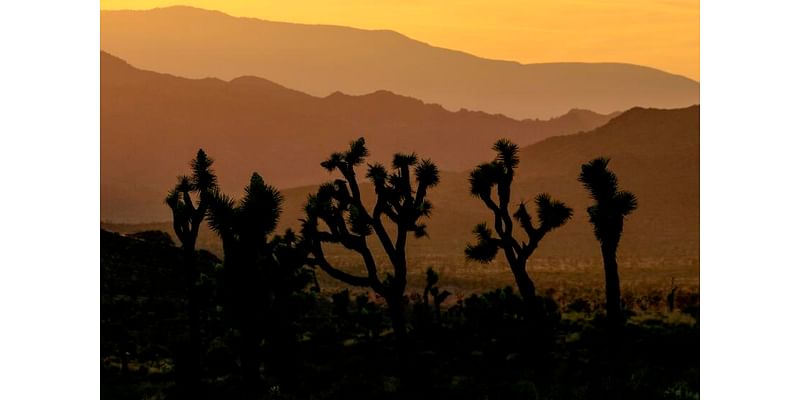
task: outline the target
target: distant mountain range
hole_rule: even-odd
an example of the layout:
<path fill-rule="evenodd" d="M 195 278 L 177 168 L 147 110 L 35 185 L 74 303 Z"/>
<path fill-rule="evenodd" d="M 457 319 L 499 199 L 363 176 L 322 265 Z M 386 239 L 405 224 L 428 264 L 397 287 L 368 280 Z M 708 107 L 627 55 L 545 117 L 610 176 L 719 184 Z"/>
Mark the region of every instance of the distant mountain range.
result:
<path fill-rule="evenodd" d="M 637 194 L 639 207 L 626 222 L 621 249 L 623 254 L 648 256 L 699 257 L 700 209 L 700 140 L 700 106 L 669 110 L 635 108 L 623 113 L 606 124 L 592 131 L 550 138 L 522 149 L 520 166 L 512 189 L 511 203 L 531 202 L 538 193 L 547 192 L 574 208 L 575 216 L 568 224 L 547 236 L 541 245 L 539 255 L 564 257 L 598 255 L 599 248 L 588 220 L 586 209 L 591 203 L 586 192 L 577 180 L 581 164 L 599 156 L 611 158 L 610 168 L 617 173 L 621 188 Z M 480 200 L 470 196 L 468 179 L 469 173 L 443 173 L 441 185 L 431 190 L 430 198 L 434 206 L 433 218 L 427 222 L 429 238 L 413 241 L 419 257 L 438 255 L 460 256 L 467 241 L 472 240 L 471 229 L 479 222 L 492 222 L 491 215 Z M 287 200 L 281 228 L 299 226 L 297 220 L 303 216 L 301 207 L 308 193 L 316 188 L 297 188 L 283 191 Z"/>
<path fill-rule="evenodd" d="M 552 137 L 522 149 L 520 166 L 512 191 L 512 202 L 531 201 L 539 192 L 548 192 L 554 197 L 564 201 L 575 210 L 574 218 L 563 227 L 548 235 L 541 244 L 534 261 L 539 257 L 599 257 L 599 250 L 586 214 L 590 201 L 577 179 L 581 163 L 601 155 L 611 158 L 610 166 L 617 174 L 622 188 L 633 192 L 639 197 L 639 209 L 631 215 L 626 223 L 620 253 L 623 260 L 630 256 L 666 257 L 673 262 L 682 258 L 695 262 L 699 256 L 700 209 L 699 152 L 700 106 L 669 110 L 634 108 L 614 118 L 604 125 L 588 132 Z M 468 172 L 442 174 L 442 183 L 429 193 L 434 207 L 433 218 L 427 222 L 429 237 L 410 241 L 409 257 L 413 265 L 429 265 L 446 260 L 463 259 L 463 247 L 471 238 L 470 232 L 475 223 L 490 220 L 490 213 L 479 200 L 469 196 Z M 302 217 L 301 207 L 308 193 L 314 191 L 314 186 L 283 190 L 287 202 L 279 229 L 298 226 L 298 219 Z M 154 229 L 171 230 L 169 222 L 143 225 L 102 225 L 108 229 L 123 231 Z M 201 246 L 219 252 L 219 242 L 211 232 L 201 232 Z M 356 264 L 358 260 L 341 253 L 343 262 Z M 338 143 L 329 150 L 343 149 L 347 143 Z M 365 189 L 367 203 L 371 201 Z M 646 264 L 637 268 L 649 268 Z M 670 273 L 659 269 L 659 273 Z"/>
<path fill-rule="evenodd" d="M 215 77 L 228 80 L 243 76 L 258 76 L 315 96 L 326 96 L 337 91 L 359 95 L 385 90 L 439 104 L 450 110 L 466 109 L 505 114 L 514 118 L 548 118 L 561 115 L 574 108 L 589 109 L 603 114 L 638 106 L 664 108 L 677 108 L 699 103 L 699 83 L 690 79 L 643 66 L 615 63 L 551 63 L 531 64 L 485 59 L 457 51 L 434 47 L 391 31 L 372 31 L 336 26 L 295 24 L 234 17 L 218 12 L 186 7 L 171 7 L 142 11 L 101 11 L 101 48 L 142 68 L 193 78 Z M 230 87 L 274 85 L 249 79 L 234 82 Z M 412 104 L 398 96 L 394 101 Z M 371 96 L 388 96 L 382 92 Z"/>
<path fill-rule="evenodd" d="M 338 92 L 323 98 L 311 96 L 260 78 L 240 77 L 227 82 L 219 79 L 189 79 L 137 69 L 118 58 L 102 51 L 101 59 L 101 219 L 122 222 L 162 221 L 170 217 L 163 203 L 164 194 L 174 183 L 176 175 L 186 173 L 189 161 L 200 146 L 217 160 L 216 167 L 223 187 L 234 194 L 241 189 L 253 171 L 258 171 L 271 183 L 283 188 L 320 183 L 329 177 L 318 163 L 356 137 L 365 136 L 374 160 L 388 162 L 395 151 L 413 152 L 432 158 L 443 170 L 463 171 L 492 156 L 490 146 L 498 137 L 507 137 L 525 146 L 549 137 L 589 130 L 604 124 L 617 114 L 603 115 L 584 110 L 573 110 L 560 117 L 548 120 L 516 120 L 500 115 L 466 111 L 451 112 L 439 106 L 383 90 L 360 96 L 349 96 Z"/>

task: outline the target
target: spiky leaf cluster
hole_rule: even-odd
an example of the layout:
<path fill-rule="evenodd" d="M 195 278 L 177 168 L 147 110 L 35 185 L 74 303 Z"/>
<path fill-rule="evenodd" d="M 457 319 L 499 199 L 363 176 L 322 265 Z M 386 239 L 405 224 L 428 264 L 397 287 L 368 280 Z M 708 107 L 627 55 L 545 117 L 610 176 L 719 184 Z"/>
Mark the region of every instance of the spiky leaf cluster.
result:
<path fill-rule="evenodd" d="M 416 154 L 396 154 L 389 169 L 380 163 L 367 164 L 366 178 L 372 185 L 376 198 L 374 206 L 369 210 L 363 203 L 361 188 L 355 170 L 364 164 L 369 154 L 363 137 L 351 142 L 346 151 L 334 153 L 320 165 L 331 172 L 338 172 L 341 178 L 320 186 L 315 194 L 309 196 L 306 203 L 302 234 L 310 241 L 315 264 L 335 278 L 356 286 L 370 286 L 380 293 L 388 293 L 389 288 L 394 288 L 392 294 L 400 294 L 405 286 L 405 250 L 406 236 L 409 232 L 417 237 L 426 236 L 426 226 L 419 221 L 431 215 L 433 205 L 426 199 L 428 190 L 439 183 L 439 171 L 435 164 L 427 159 L 420 160 Z M 356 276 L 334 268 L 326 260 L 320 244 L 325 242 L 340 244 L 361 254 L 367 271 L 367 276 Z M 365 239 L 371 235 L 377 235 L 383 248 L 395 268 L 395 273 L 387 275 L 383 281 L 379 278 L 375 261 Z M 396 225 L 396 237 L 392 239 L 384 225 L 385 219 Z"/>
<path fill-rule="evenodd" d="M 313 271 L 305 265 L 308 252 L 307 244 L 302 237 L 295 234 L 291 229 L 287 229 L 283 235 L 276 235 L 268 242 L 266 254 L 270 254 L 268 278 L 271 287 L 278 292 L 289 293 L 301 291 L 312 281 Z"/>
<path fill-rule="evenodd" d="M 638 201 L 635 195 L 628 191 L 620 191 L 618 187 L 618 181 L 615 173 L 608 169 L 609 159 L 601 157 L 582 165 L 579 180 L 587 190 L 595 203 L 587 209 L 591 222 L 594 227 L 594 234 L 601 243 L 617 244 L 619 240 L 623 229 L 624 218 L 633 212 L 638 206 Z"/>
<path fill-rule="evenodd" d="M 449 291 L 445 290 L 442 291 L 437 285 L 439 278 L 438 274 L 434 271 L 432 267 L 428 267 L 426 271 L 426 285 L 423 294 L 424 300 L 427 305 L 428 299 L 428 295 L 432 296 L 434 304 L 437 308 L 444 300 L 452 294 Z"/>
<path fill-rule="evenodd" d="M 213 160 L 200 148 L 195 158 L 189 163 L 192 171 L 192 176 L 179 176 L 176 184 L 166 197 L 165 202 L 171 209 L 173 216 L 173 227 L 180 241 L 186 246 L 193 247 L 196 239 L 199 227 L 207 212 L 210 194 L 217 189 L 217 179 L 212 168 Z"/>
<path fill-rule="evenodd" d="M 492 237 L 493 233 L 491 229 L 484 223 L 480 223 L 472 230 L 477 240 L 477 244 L 468 244 L 465 250 L 465 253 L 468 259 L 482 263 L 489 263 L 494 259 L 502 243 L 499 239 Z"/>
<path fill-rule="evenodd" d="M 427 159 L 421 160 L 414 154 L 396 154 L 393 159 L 391 171 L 379 163 L 368 165 L 366 177 L 372 184 L 377 197 L 375 206 L 372 212 L 366 209 L 361 201 L 361 193 L 356 177 L 355 169 L 364 163 L 369 153 L 362 137 L 350 143 L 348 151 L 334 153 L 325 161 L 320 164 L 329 171 L 338 171 L 344 178 L 321 185 L 316 194 L 309 197 L 305 209 L 307 217 L 305 225 L 308 234 L 318 229 L 318 220 L 322 220 L 327 226 L 329 235 L 322 235 L 326 240 L 346 244 L 352 236 L 363 237 L 373 234 L 373 228 L 377 217 L 384 215 L 401 228 L 420 237 L 426 234 L 425 225 L 417 221 L 422 218 L 431 216 L 432 205 L 426 198 L 427 190 L 439 184 L 439 171 L 435 164 Z M 411 184 L 412 169 L 416 185 Z"/>
<path fill-rule="evenodd" d="M 192 160 L 190 164 L 192 171 L 192 175 L 191 184 L 193 189 L 201 193 L 206 193 L 217 188 L 217 178 L 212 168 L 213 160 L 201 149 L 199 149 L 196 158 Z"/>
<path fill-rule="evenodd" d="M 565 224 L 572 217 L 572 210 L 562 202 L 553 199 L 546 193 L 539 194 L 535 199 L 537 225 L 523 202 L 519 204 L 513 217 L 528 236 L 528 241 L 518 242 L 512 234 L 513 222 L 508 210 L 514 173 L 519 164 L 519 149 L 517 145 L 505 139 L 501 139 L 494 144 L 493 149 L 497 154 L 492 162 L 479 165 L 471 173 L 470 178 L 471 194 L 481 199 L 487 207 L 493 212 L 495 219 L 494 227 L 497 235 L 484 223 L 477 225 L 473 232 L 477 240 L 475 244 L 468 244 L 465 250 L 466 258 L 483 263 L 491 262 L 501 248 L 505 250 L 511 264 L 523 263 L 530 256 L 546 233 Z M 493 188 L 497 193 L 496 198 L 492 196 Z"/>
<path fill-rule="evenodd" d="M 544 234 L 562 226 L 572 217 L 573 211 L 562 202 L 554 199 L 547 193 L 542 193 L 537 195 L 534 201 L 536 208 L 537 228 L 533 224 L 533 219 L 526 207 L 525 203 L 520 203 L 516 211 L 513 216 L 519 223 L 523 230 L 533 236 L 543 236 Z"/>
<path fill-rule="evenodd" d="M 265 183 L 262 177 L 254 172 L 245 191 L 245 195 L 241 200 L 237 201 L 217 190 L 211 193 L 209 197 L 209 226 L 225 240 L 252 241 L 263 241 L 276 227 L 281 210 L 283 199 L 277 189 Z"/>

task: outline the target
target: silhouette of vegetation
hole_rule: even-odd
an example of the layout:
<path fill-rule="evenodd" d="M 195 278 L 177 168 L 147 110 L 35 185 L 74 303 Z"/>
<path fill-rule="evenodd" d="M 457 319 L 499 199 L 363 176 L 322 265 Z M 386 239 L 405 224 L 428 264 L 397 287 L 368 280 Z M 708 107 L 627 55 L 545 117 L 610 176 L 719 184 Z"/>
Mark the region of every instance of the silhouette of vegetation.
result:
<path fill-rule="evenodd" d="M 214 191 L 209 197 L 209 226 L 221 237 L 224 252 L 223 299 L 229 310 L 228 316 L 239 329 L 241 336 L 241 350 L 240 354 L 242 375 L 248 391 L 253 391 L 257 387 L 259 379 L 260 360 L 258 347 L 263 337 L 264 320 L 271 293 L 262 285 L 265 281 L 263 265 L 268 262 L 268 255 L 267 237 L 276 227 L 281 209 L 282 197 L 276 189 L 266 184 L 260 175 L 253 173 L 243 198 L 237 201 L 219 191 Z M 290 236 L 290 243 L 283 243 L 291 251 L 294 243 Z M 281 244 L 281 239 L 277 239 L 276 247 Z"/>
<path fill-rule="evenodd" d="M 142 370 L 157 369 L 175 375 L 175 380 L 185 395 L 192 388 L 186 386 L 188 363 L 185 346 L 188 341 L 188 289 L 184 270 L 175 266 L 184 266 L 183 250 L 164 243 L 163 238 L 170 237 L 163 232 L 150 232 L 125 236 L 101 230 L 101 344 L 100 349 L 105 368 L 113 369 L 126 382 L 142 374 Z M 199 284 L 196 289 L 201 321 L 208 321 L 213 313 L 213 296 L 205 285 Z M 205 250 L 198 250 L 195 265 L 200 276 L 213 275 L 215 266 L 221 261 Z"/>
<path fill-rule="evenodd" d="M 363 139 L 357 139 L 345 152 L 333 154 L 322 166 L 342 176 L 308 196 L 301 235 L 290 230 L 274 235 L 284 200 L 279 192 L 254 173 L 239 200 L 226 196 L 216 184 L 210 160 L 201 150 L 192 164 L 193 176 L 181 177 L 167 200 L 172 210 L 176 241 L 168 234 L 151 228 L 122 235 L 101 230 L 101 394 L 106 399 L 255 398 L 259 399 L 422 398 L 582 399 L 586 398 L 653 399 L 699 399 L 699 293 L 673 283 L 665 297 L 662 276 L 649 288 L 626 275 L 626 287 L 620 288 L 615 251 L 621 237 L 623 219 L 637 207 L 634 195 L 620 190 L 605 158 L 583 165 L 580 179 L 595 201 L 588 211 L 603 253 L 605 292 L 599 267 L 590 280 L 586 270 L 577 270 L 546 290 L 536 286 L 524 267 L 545 235 L 570 220 L 572 209 L 544 194 L 537 195 L 535 217 L 520 203 L 512 216 L 509 210 L 514 171 L 519 162 L 517 146 L 502 139 L 493 146 L 498 158 L 473 170 L 470 180 L 472 193 L 481 199 L 494 216 L 494 232 L 484 223 L 475 228 L 479 240 L 464 250 L 470 259 L 488 263 L 503 249 L 518 290 L 511 286 L 511 276 L 479 278 L 468 290 L 449 263 L 409 264 L 406 252 L 407 236 L 426 236 L 423 220 L 432 214 L 427 192 L 440 182 L 436 165 L 413 155 L 396 154 L 391 169 L 372 163 L 365 174 L 375 192 L 375 206 L 367 209 L 356 172 L 369 155 Z M 197 232 L 204 221 L 222 241 L 224 260 L 197 248 Z M 364 273 L 353 273 L 332 246 L 339 246 L 359 254 Z M 187 341 L 199 344 L 191 355 L 181 348 Z M 519 241 L 512 233 L 516 223 L 527 238 Z M 375 256 L 368 243 L 386 253 Z M 316 268 L 329 274 L 316 280 Z M 627 319 L 621 317 L 623 301 Z M 603 299 L 608 311 L 602 316 Z"/>
<path fill-rule="evenodd" d="M 426 235 L 426 226 L 418 220 L 431 216 L 432 204 L 426 199 L 427 191 L 439 183 L 439 171 L 435 164 L 427 159 L 419 160 L 415 154 L 395 154 L 390 171 L 379 163 L 369 165 L 366 176 L 373 185 L 376 196 L 374 207 L 369 211 L 363 202 L 361 191 L 355 169 L 364 163 L 369 153 L 363 137 L 351 142 L 348 151 L 334 153 L 320 165 L 329 171 L 338 171 L 343 178 L 320 186 L 316 194 L 309 196 L 305 209 L 306 215 L 302 233 L 310 242 L 312 256 L 309 263 L 321 269 L 334 278 L 353 286 L 370 288 L 385 299 L 396 337 L 401 341 L 406 337 L 405 293 L 407 282 L 407 270 L 406 245 L 409 232 L 419 239 Z M 338 244 L 361 255 L 367 275 L 354 275 L 332 265 L 325 256 L 322 243 Z M 372 252 L 367 243 L 367 238 L 375 233 L 394 270 L 381 278 Z M 395 239 L 390 238 L 391 233 L 384 225 L 384 221 L 394 223 Z M 412 186 L 412 168 L 417 187 Z M 327 231 L 320 226 L 320 220 L 327 226 Z"/>
<path fill-rule="evenodd" d="M 493 150 L 497 152 L 497 157 L 492 162 L 481 164 L 470 173 L 471 194 L 481 199 L 494 215 L 494 228 L 498 237 L 493 236 L 493 231 L 484 223 L 477 225 L 473 231 L 478 243 L 467 245 L 465 252 L 468 259 L 484 263 L 493 261 L 498 251 L 502 249 L 512 272 L 519 291 L 529 312 L 534 317 L 543 314 L 542 302 L 538 299 L 534 282 L 526 270 L 526 263 L 547 233 L 565 224 L 572 217 L 572 210 L 563 203 L 553 199 L 546 193 L 538 194 L 535 199 L 538 227 L 534 226 L 533 219 L 524 202 L 519 204 L 513 217 L 526 234 L 528 241 L 518 241 L 513 235 L 514 224 L 509 209 L 514 172 L 519 163 L 519 147 L 504 138 L 494 143 Z M 497 201 L 492 196 L 492 191 L 496 187 Z"/>
<path fill-rule="evenodd" d="M 342 312 L 337 312 L 331 299 L 332 287 L 324 285 L 320 296 L 308 289 L 292 293 L 287 326 L 293 333 L 286 335 L 289 349 L 273 338 L 278 317 L 268 313 L 260 352 L 264 366 L 261 379 L 262 398 L 308 399 L 359 398 L 493 398 L 524 399 L 605 398 L 608 368 L 605 324 L 592 300 L 589 311 L 571 312 L 564 304 L 551 357 L 542 362 L 519 350 L 531 342 L 524 323 L 525 306 L 520 296 L 510 288 L 451 295 L 442 305 L 442 317 L 434 331 L 409 330 L 409 346 L 398 353 L 390 336 L 380 334 L 392 328 L 389 319 L 371 297 L 355 288 L 348 293 Z M 176 373 L 171 332 L 180 331 L 186 325 L 185 290 L 181 270 L 172 267 L 181 264 L 181 250 L 138 238 L 101 231 L 102 300 L 101 387 L 103 399 L 184 398 L 174 388 Z M 699 326 L 688 312 L 665 314 L 665 300 L 631 318 L 625 326 L 626 344 L 613 356 L 620 359 L 620 398 L 693 399 L 699 394 Z M 207 328 L 201 331 L 209 345 L 203 369 L 206 397 L 214 399 L 240 398 L 238 374 L 239 335 L 227 313 L 225 299 L 206 289 L 200 291 L 208 302 L 200 310 Z M 201 280 L 212 287 L 224 284 L 224 270 L 213 256 L 201 250 L 197 253 Z M 678 290 L 675 298 L 676 310 L 698 308 L 698 295 Z M 426 277 L 423 270 L 409 298 L 414 306 L 421 306 Z M 388 362 L 400 353 L 409 359 L 406 365 Z M 128 373 L 122 374 L 122 361 L 127 352 Z M 649 296 L 649 292 L 636 292 L 633 297 Z M 583 291 L 573 296 L 590 295 Z"/>
<path fill-rule="evenodd" d="M 186 354 L 187 375 L 189 388 L 198 388 L 202 349 L 200 334 L 197 282 L 199 276 L 196 264 L 196 246 L 199 229 L 206 215 L 211 193 L 216 189 L 217 179 L 212 168 L 213 160 L 207 156 L 203 150 L 199 149 L 196 156 L 190 163 L 192 176 L 180 176 L 175 186 L 166 197 L 165 202 L 172 211 L 174 231 L 180 242 L 183 251 L 185 282 L 188 289 L 188 301 L 190 328 L 190 346 Z"/>
<path fill-rule="evenodd" d="M 673 277 L 671 283 L 671 288 L 670 292 L 667 297 L 667 301 L 668 309 L 669 312 L 673 312 L 675 307 L 675 295 L 678 289 L 678 288 L 675 284 L 675 280 Z"/>
<path fill-rule="evenodd" d="M 606 308 L 608 317 L 612 324 L 617 324 L 621 322 L 621 295 L 618 268 L 616 254 L 623 229 L 624 219 L 637 208 L 637 198 L 633 193 L 619 190 L 616 176 L 608 167 L 609 159 L 600 157 L 582 165 L 580 175 L 578 179 L 589 193 L 595 203 L 587 209 L 590 221 L 594 228 L 594 235 L 600 243 L 604 266 L 606 287 Z"/>
<path fill-rule="evenodd" d="M 171 237 L 168 233 L 161 231 L 151 230 L 146 231 L 136 232 L 127 236 L 129 237 L 145 241 L 159 245 L 165 247 L 173 247 L 175 244 Z"/>
<path fill-rule="evenodd" d="M 423 294 L 423 301 L 426 308 L 429 304 L 429 296 L 432 298 L 435 322 L 439 323 L 441 319 L 441 304 L 452 294 L 446 290 L 440 290 L 438 286 L 436 286 L 439 280 L 439 276 L 430 266 L 426 271 L 426 285 Z"/>
<path fill-rule="evenodd" d="M 267 370 L 280 377 L 285 381 L 302 379 L 302 375 L 295 372 L 297 344 L 304 331 L 299 325 L 299 318 L 313 308 L 315 293 L 319 291 L 313 288 L 311 293 L 305 290 L 313 282 L 313 271 L 304 264 L 308 254 L 306 243 L 291 230 L 286 230 L 283 235 L 274 235 L 264 250 L 265 258 L 261 291 L 266 292 L 267 301 L 264 331 L 264 340 L 269 344 L 265 352 L 265 358 L 271 361 L 267 366 Z"/>

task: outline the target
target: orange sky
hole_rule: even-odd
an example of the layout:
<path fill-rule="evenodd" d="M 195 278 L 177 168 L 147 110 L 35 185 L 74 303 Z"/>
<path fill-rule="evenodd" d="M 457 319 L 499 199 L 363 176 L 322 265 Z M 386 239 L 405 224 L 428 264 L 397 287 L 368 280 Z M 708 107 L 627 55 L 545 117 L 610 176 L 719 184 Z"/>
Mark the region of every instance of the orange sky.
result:
<path fill-rule="evenodd" d="M 141 0 L 101 0 L 101 9 L 145 9 L 174 5 L 186 5 L 222 11 L 230 15 L 252 17 L 277 21 L 340 25 L 369 29 L 391 29 L 432 45 L 464 51 L 483 57 L 518 61 L 523 63 L 565 61 L 606 62 L 624 62 L 650 66 L 699 80 L 700 72 L 700 9 L 699 0 L 497 0 L 492 1 L 424 0 L 314 0 L 292 1 L 252 0 L 201 0 L 197 1 Z"/>

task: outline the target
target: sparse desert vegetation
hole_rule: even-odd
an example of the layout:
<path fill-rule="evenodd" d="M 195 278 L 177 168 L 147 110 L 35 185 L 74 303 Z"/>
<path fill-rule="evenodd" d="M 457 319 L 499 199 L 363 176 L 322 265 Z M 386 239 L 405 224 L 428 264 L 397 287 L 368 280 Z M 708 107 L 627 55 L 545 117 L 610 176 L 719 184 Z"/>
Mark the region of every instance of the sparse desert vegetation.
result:
<path fill-rule="evenodd" d="M 408 281 L 409 350 L 397 353 L 383 300 L 365 290 L 353 289 L 323 274 L 318 274 L 319 292 L 309 285 L 295 304 L 299 311 L 291 329 L 292 346 L 282 348 L 289 353 L 279 356 L 274 342 L 266 339 L 259 348 L 263 363 L 260 373 L 263 380 L 261 398 L 307 399 L 342 398 L 537 398 L 541 399 L 600 398 L 608 394 L 603 311 L 604 299 L 602 260 L 537 259 L 529 265 L 543 295 L 552 301 L 552 318 L 558 320 L 545 358 L 533 357 L 541 343 L 533 343 L 520 313 L 520 299 L 513 293 L 513 278 L 505 265 L 465 265 L 464 259 L 443 259 L 432 256 L 410 261 Z M 186 316 L 181 314 L 182 286 L 171 265 L 180 261 L 179 250 L 108 232 L 101 232 L 103 249 L 102 352 L 103 398 L 134 399 L 180 398 L 175 348 L 186 330 Z M 623 381 L 618 398 L 699 399 L 699 268 L 698 259 L 620 259 L 622 302 L 625 312 L 625 353 L 619 356 L 625 366 L 617 375 Z M 203 287 L 211 297 L 205 309 L 204 342 L 206 346 L 203 383 L 208 398 L 233 398 L 243 386 L 237 373 L 236 332 L 225 328 L 209 285 L 221 270 L 221 260 L 202 252 Z M 453 293 L 444 301 L 440 323 L 433 323 L 433 307 L 423 308 L 424 266 L 429 264 L 440 276 L 439 287 Z M 667 300 L 672 276 L 677 286 L 674 311 L 669 313 Z M 387 366 L 386 361 L 408 356 Z"/>
<path fill-rule="evenodd" d="M 573 210 L 545 195 L 539 195 L 534 216 L 521 204 L 514 216 L 527 239 L 518 241 L 507 209 L 518 148 L 508 141 L 497 141 L 497 159 L 472 173 L 473 190 L 493 213 L 498 236 L 483 231 L 460 257 L 405 244 L 427 237 L 425 222 L 437 216 L 425 193 L 440 182 L 437 166 L 412 154 L 397 154 L 391 172 L 378 164 L 369 164 L 370 185 L 358 185 L 355 170 L 369 155 L 363 139 L 357 139 L 346 152 L 335 153 L 321 165 L 344 177 L 323 185 L 308 200 L 301 231 L 275 234 L 285 198 L 255 172 L 240 201 L 225 195 L 217 185 L 211 159 L 201 150 L 191 163 L 193 175 L 180 179 L 165 201 L 173 212 L 177 244 L 167 232 L 152 230 L 122 234 L 101 230 L 102 306 L 101 368 L 104 397 L 117 399 L 172 398 L 322 399 L 339 398 L 445 398 L 562 399 L 566 398 L 699 399 L 699 259 L 695 257 L 643 257 L 617 253 L 624 218 L 637 204 L 631 192 L 617 192 L 617 181 L 604 158 L 586 165 L 580 179 L 598 202 L 587 209 L 603 251 L 592 257 L 536 257 L 526 260 L 546 233 L 569 222 Z M 205 222 L 222 239 L 222 257 L 194 248 Z M 369 209 L 360 194 L 369 189 L 376 192 L 377 202 Z M 586 170 L 597 163 L 601 179 L 588 178 Z M 497 184 L 500 208 L 489 190 Z M 502 248 L 506 259 L 493 256 Z"/>
<path fill-rule="evenodd" d="M 108 399 L 699 399 L 700 214 L 698 82 L 637 65 L 576 63 L 522 64 L 488 60 L 427 45 L 385 32 L 267 22 L 183 7 L 156 10 L 102 12 L 104 47 L 101 51 L 101 144 L 102 392 Z M 291 32 L 307 32 L 299 48 Z"/>

